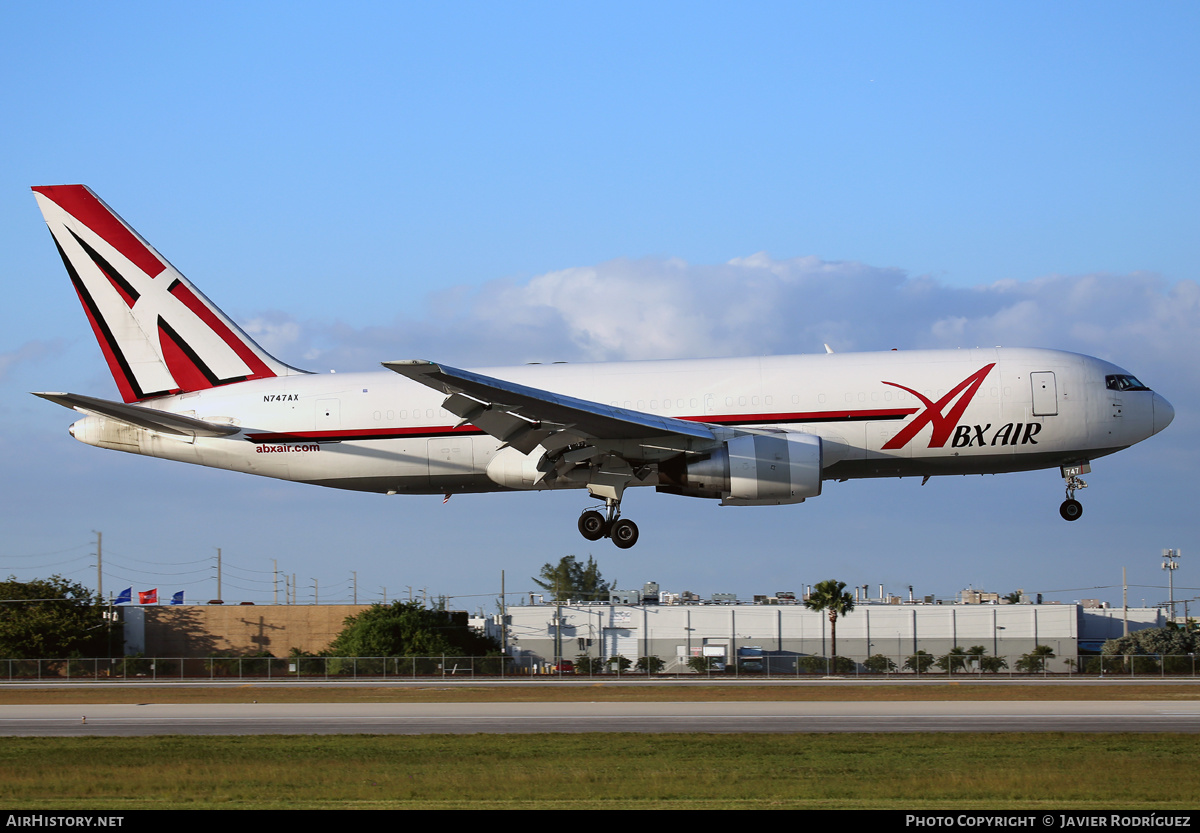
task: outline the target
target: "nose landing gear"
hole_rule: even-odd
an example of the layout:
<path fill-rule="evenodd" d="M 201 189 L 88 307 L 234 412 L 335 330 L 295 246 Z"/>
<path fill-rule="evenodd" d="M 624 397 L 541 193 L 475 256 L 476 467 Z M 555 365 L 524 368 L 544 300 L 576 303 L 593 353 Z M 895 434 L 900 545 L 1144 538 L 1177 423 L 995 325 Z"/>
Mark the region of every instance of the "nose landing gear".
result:
<path fill-rule="evenodd" d="M 591 541 L 596 541 L 607 536 L 618 548 L 627 549 L 633 546 L 638 540 L 639 532 L 637 525 L 629 519 L 620 519 L 620 500 L 606 499 L 607 516 L 594 509 L 584 510 L 578 521 L 578 527 L 582 536 Z"/>
<path fill-rule="evenodd" d="M 1090 472 L 1090 464 L 1084 463 L 1073 466 L 1065 466 L 1061 468 L 1062 475 L 1066 481 L 1066 499 L 1060 506 L 1060 516 L 1066 521 L 1074 521 L 1081 517 L 1083 510 L 1082 504 L 1074 498 L 1075 490 L 1087 488 L 1087 484 L 1078 475 Z"/>

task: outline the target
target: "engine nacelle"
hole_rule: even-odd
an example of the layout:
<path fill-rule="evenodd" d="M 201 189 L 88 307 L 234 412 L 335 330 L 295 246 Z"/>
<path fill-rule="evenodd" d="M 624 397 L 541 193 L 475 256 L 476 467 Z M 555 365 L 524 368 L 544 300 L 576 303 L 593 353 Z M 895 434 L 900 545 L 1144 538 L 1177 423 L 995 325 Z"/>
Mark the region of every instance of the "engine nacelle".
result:
<path fill-rule="evenodd" d="M 688 496 L 721 499 L 723 505 L 775 505 L 797 503 L 821 493 L 822 448 L 820 438 L 814 435 L 795 433 L 737 435 L 701 458 L 684 456 L 659 464 L 659 491 Z"/>

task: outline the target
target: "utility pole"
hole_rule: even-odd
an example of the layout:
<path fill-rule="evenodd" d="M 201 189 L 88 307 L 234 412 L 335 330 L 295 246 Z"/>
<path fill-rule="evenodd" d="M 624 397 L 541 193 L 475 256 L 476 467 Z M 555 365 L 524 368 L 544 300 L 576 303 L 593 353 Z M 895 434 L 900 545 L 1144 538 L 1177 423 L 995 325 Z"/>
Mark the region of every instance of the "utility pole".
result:
<path fill-rule="evenodd" d="M 222 557 L 221 548 L 216 548 L 217 554 L 217 599 L 223 600 L 222 587 Z"/>
<path fill-rule="evenodd" d="M 1167 570 L 1169 578 L 1169 590 L 1170 620 L 1173 624 L 1176 618 L 1175 613 L 1173 591 L 1173 572 L 1179 567 L 1177 559 L 1180 557 L 1180 549 L 1163 549 L 1162 554 L 1163 560 L 1162 569 Z"/>
<path fill-rule="evenodd" d="M 97 538 L 96 554 L 97 560 L 97 596 L 103 600 L 102 571 L 102 532 L 98 531 L 93 531 Z"/>
<path fill-rule="evenodd" d="M 1122 574 L 1123 600 L 1123 636 L 1129 636 L 1128 610 L 1128 588 L 1126 574 L 1126 568 L 1122 567 Z"/>

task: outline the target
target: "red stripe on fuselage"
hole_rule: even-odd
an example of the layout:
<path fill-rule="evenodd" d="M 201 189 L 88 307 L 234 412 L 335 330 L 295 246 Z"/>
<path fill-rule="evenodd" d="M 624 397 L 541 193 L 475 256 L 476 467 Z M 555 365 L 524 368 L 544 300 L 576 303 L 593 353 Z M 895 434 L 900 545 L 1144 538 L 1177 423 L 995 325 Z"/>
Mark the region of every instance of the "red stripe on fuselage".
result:
<path fill-rule="evenodd" d="M 247 438 L 254 443 L 270 443 L 311 441 L 326 442 L 417 438 L 452 435 L 484 435 L 483 431 L 469 424 L 465 426 L 426 426 L 405 428 L 355 429 L 319 431 L 306 431 L 248 434 Z M 833 422 L 850 420 L 863 421 L 886 419 L 901 419 L 915 412 L 916 408 L 861 411 L 808 412 L 759 414 L 683 416 L 676 418 L 689 421 L 732 426 L 744 425 Z"/>
<path fill-rule="evenodd" d="M 897 409 L 855 410 L 816 412 L 771 413 L 683 416 L 674 417 L 682 420 L 723 425 L 756 424 L 773 424 L 850 421 L 885 420 L 901 419 L 917 412 L 918 408 L 895 408 Z"/>
<path fill-rule="evenodd" d="M 453 435 L 485 435 L 483 431 L 473 426 L 468 425 L 459 427 L 445 426 L 434 426 L 407 428 L 361 429 L 267 433 L 257 433 L 247 434 L 247 438 L 255 443 L 310 442 L 329 442 L 418 438 Z"/>

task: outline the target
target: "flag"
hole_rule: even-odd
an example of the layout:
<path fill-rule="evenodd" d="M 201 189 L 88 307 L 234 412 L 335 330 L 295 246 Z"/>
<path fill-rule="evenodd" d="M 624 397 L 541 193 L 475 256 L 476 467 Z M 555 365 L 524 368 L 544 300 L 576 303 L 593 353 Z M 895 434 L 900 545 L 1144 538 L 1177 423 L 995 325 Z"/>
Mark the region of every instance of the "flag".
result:
<path fill-rule="evenodd" d="M 122 591 L 117 597 L 114 602 L 114 604 L 130 603 L 132 599 L 132 588 L 130 587 Z"/>
<path fill-rule="evenodd" d="M 147 591 L 138 591 L 139 604 L 145 605 L 150 604 L 157 604 L 157 588 Z"/>
<path fill-rule="evenodd" d="M 182 605 L 184 602 L 184 591 L 179 591 L 173 595 L 170 604 L 175 605 Z"/>

